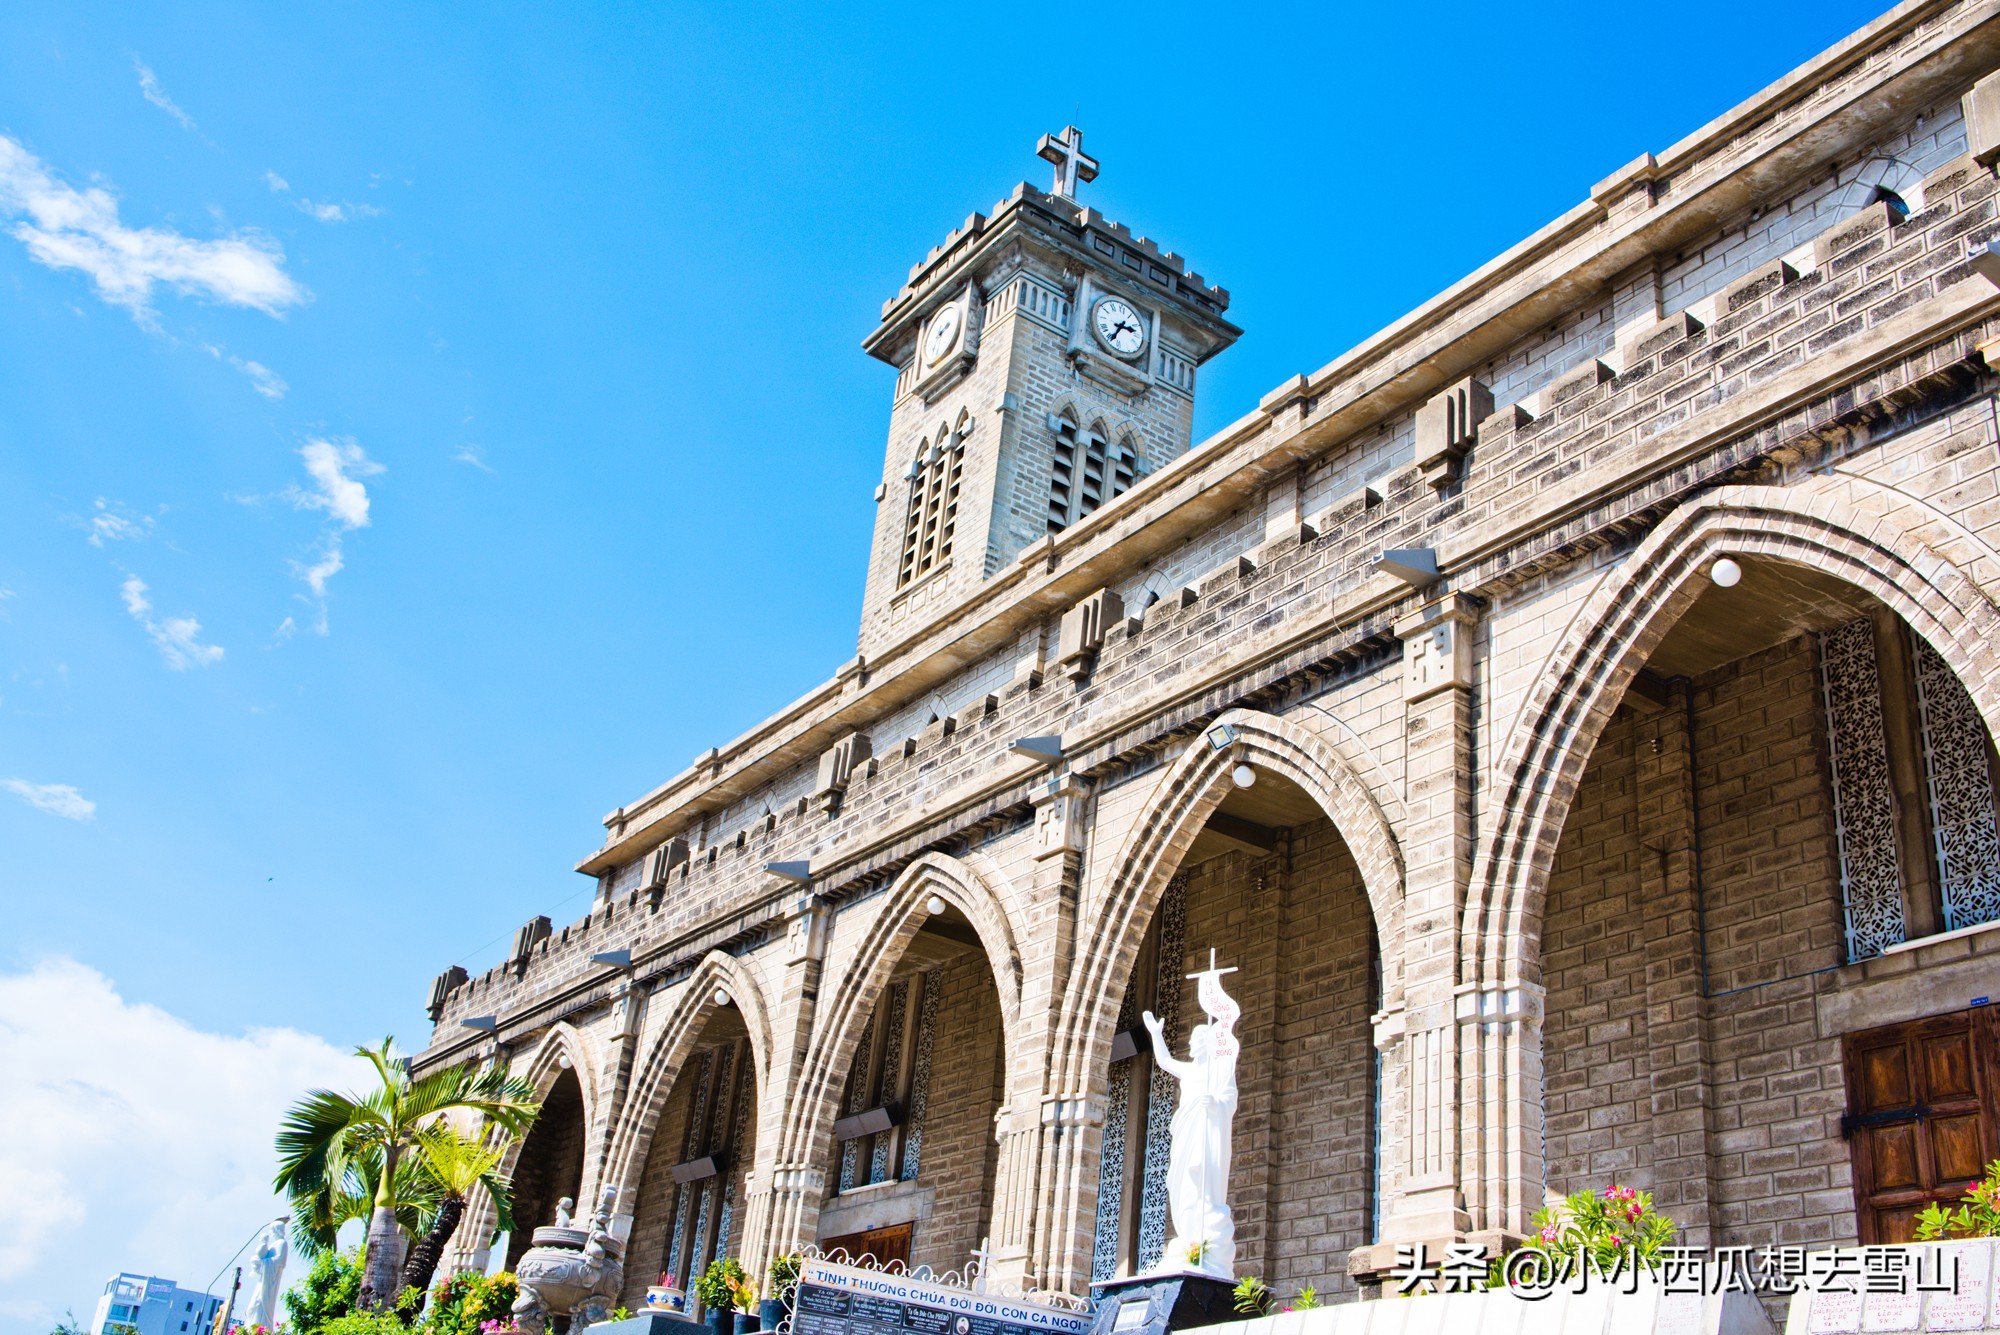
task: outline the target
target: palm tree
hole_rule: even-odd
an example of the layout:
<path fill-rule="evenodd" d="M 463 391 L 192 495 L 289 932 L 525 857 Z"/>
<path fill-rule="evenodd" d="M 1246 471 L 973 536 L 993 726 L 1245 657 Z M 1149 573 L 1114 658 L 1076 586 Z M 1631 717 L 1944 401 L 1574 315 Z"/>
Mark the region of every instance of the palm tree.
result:
<path fill-rule="evenodd" d="M 521 1135 L 539 1111 L 532 1086 L 497 1066 L 460 1066 L 444 1068 L 412 1081 L 406 1059 L 391 1056 L 392 1040 L 385 1039 L 379 1050 L 363 1047 L 356 1051 L 373 1065 L 382 1086 L 363 1097 L 314 1089 L 288 1113 L 275 1140 L 281 1165 L 275 1183 L 312 1227 L 325 1227 L 354 1170 L 373 1157 L 375 1166 L 359 1307 L 365 1310 L 390 1305 L 398 1294 L 396 1243 L 400 1235 L 399 1207 L 417 1203 L 404 1198 L 413 1188 L 404 1160 L 420 1147 L 420 1135 L 449 1112 L 463 1110 L 478 1114 L 506 1135 Z"/>
<path fill-rule="evenodd" d="M 513 1229 L 510 1181 L 498 1171 L 512 1138 L 482 1140 L 446 1123 L 437 1123 L 418 1134 L 418 1151 L 435 1204 L 426 1232 L 412 1246 L 401 1276 L 401 1287 L 426 1294 L 441 1256 L 467 1210 L 469 1194 L 477 1187 L 484 1187 L 496 1210 L 492 1235 Z"/>
<path fill-rule="evenodd" d="M 377 1193 L 381 1159 L 380 1152 L 368 1147 L 347 1162 L 338 1177 L 327 1176 L 309 1198 L 293 1195 L 293 1243 L 308 1262 L 336 1248 L 338 1232 L 350 1221 L 358 1220 L 367 1225 Z M 433 1194 L 421 1160 L 412 1157 L 400 1160 L 392 1192 L 397 1203 L 398 1225 L 412 1234 L 422 1229 Z"/>

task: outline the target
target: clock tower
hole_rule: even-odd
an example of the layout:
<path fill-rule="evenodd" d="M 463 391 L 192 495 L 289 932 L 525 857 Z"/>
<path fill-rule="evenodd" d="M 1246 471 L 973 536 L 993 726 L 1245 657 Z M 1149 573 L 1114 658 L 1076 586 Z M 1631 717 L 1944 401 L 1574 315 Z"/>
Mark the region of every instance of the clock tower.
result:
<path fill-rule="evenodd" d="M 1099 173 L 1076 127 L 1043 137 L 1037 151 L 1056 168 L 1050 192 L 1022 183 L 988 215 L 974 213 L 912 269 L 863 348 L 898 370 L 859 641 L 864 656 L 877 655 L 945 614 L 1041 539 L 1076 525 L 1190 446 L 1197 369 L 1242 332 L 1224 318 L 1230 295 L 1189 270 L 1182 259 L 1077 201 L 1078 189 Z"/>

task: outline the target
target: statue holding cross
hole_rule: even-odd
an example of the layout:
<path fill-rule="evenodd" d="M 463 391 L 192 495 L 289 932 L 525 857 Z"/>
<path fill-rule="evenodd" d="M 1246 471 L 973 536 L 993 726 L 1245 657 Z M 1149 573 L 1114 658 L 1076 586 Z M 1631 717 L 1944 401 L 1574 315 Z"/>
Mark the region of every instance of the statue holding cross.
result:
<path fill-rule="evenodd" d="M 1167 1190 L 1173 1233 L 1155 1270 L 1160 1273 L 1194 1270 L 1233 1280 L 1234 1224 L 1227 1196 L 1231 1156 L 1232 1124 L 1238 1096 L 1236 1068 L 1241 1045 L 1233 1030 L 1241 1009 L 1223 990 L 1221 978 L 1235 968 L 1217 968 L 1213 949 L 1208 968 L 1187 976 L 1197 982 L 1197 996 L 1208 1019 L 1190 1033 L 1188 1061 L 1174 1059 L 1165 1041 L 1163 1022 L 1149 1010 L 1143 1016 L 1159 1066 L 1179 1081 L 1178 1099 L 1171 1124 Z"/>

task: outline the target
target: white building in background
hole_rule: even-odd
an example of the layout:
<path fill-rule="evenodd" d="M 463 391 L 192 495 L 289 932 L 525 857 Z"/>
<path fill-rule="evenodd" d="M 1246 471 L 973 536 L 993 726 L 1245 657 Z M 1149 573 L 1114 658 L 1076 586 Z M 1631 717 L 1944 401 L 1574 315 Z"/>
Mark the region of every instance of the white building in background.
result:
<path fill-rule="evenodd" d="M 128 1327 L 141 1335 L 204 1335 L 212 1326 L 222 1299 L 205 1293 L 183 1289 L 171 1280 L 122 1272 L 107 1281 L 90 1326 L 90 1335 L 117 1335 L 117 1327 Z"/>

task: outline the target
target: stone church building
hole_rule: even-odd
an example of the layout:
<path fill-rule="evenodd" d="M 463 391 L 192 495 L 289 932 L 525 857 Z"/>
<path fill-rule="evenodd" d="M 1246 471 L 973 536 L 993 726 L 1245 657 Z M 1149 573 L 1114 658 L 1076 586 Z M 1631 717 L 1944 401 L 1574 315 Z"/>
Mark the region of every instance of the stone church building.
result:
<path fill-rule="evenodd" d="M 1176 1085 L 1155 1068 L 1138 1017 L 1156 1010 L 1180 1049 L 1196 1007 L 1187 976 L 1215 950 L 1244 1009 L 1232 1192 L 1242 1273 L 1347 1296 L 1381 1276 L 1399 1242 L 1516 1238 L 1548 1194 L 1618 1182 L 1651 1190 L 1691 1246 L 1852 1243 L 1905 1238 L 1922 1203 L 1955 1197 L 2000 1147 L 2000 769 L 2000 249 L 2000 2 L 1910 0 L 1669 149 L 1638 155 L 1563 215 L 1354 349 L 1279 385 L 1210 439 L 1190 439 L 1201 368 L 1236 339 L 1227 290 L 1087 202 L 1096 168 L 1073 131 L 1043 140 L 1054 187 L 1021 186 L 922 256 L 866 341 L 893 402 L 856 655 L 820 686 L 607 816 L 586 917 L 523 925 L 504 965 L 435 980 L 425 1066 L 498 1058 L 545 1092 L 545 1111 L 513 1163 L 522 1220 L 613 1190 L 631 1290 L 727 1253 L 753 1266 L 806 1242 L 951 1270 L 980 1248 L 998 1277 L 1068 1293 L 1156 1263 L 1165 1239 L 1165 1133 Z"/>

